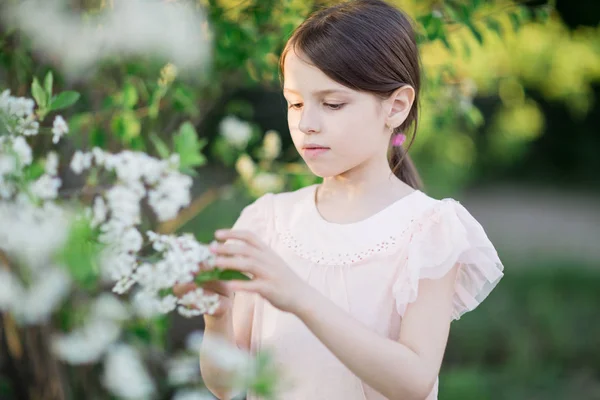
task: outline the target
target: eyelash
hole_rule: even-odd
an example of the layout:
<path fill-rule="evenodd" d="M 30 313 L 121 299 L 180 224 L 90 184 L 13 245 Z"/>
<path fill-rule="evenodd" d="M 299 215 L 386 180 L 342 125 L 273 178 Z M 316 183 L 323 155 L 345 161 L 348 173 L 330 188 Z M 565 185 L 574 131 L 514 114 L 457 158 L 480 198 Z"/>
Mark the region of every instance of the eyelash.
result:
<path fill-rule="evenodd" d="M 336 111 L 341 109 L 345 104 L 345 103 L 334 104 L 330 103 L 323 103 L 323 105 L 327 107 L 331 110 Z M 300 109 L 298 108 L 302 106 L 302 103 L 295 103 L 297 104 L 292 104 L 288 106 L 288 109 Z"/>

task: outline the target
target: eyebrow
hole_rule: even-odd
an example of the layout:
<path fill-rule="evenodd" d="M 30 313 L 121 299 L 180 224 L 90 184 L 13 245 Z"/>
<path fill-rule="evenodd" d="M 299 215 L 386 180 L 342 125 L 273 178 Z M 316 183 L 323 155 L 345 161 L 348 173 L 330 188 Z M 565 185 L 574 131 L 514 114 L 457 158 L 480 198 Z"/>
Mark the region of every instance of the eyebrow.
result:
<path fill-rule="evenodd" d="M 332 94 L 336 93 L 349 94 L 349 92 L 344 90 L 338 89 L 326 89 L 324 90 L 320 90 L 312 92 L 311 94 L 315 96 L 318 95 L 325 95 Z M 282 91 L 296 94 L 300 94 L 300 93 L 292 89 L 286 88 Z"/>

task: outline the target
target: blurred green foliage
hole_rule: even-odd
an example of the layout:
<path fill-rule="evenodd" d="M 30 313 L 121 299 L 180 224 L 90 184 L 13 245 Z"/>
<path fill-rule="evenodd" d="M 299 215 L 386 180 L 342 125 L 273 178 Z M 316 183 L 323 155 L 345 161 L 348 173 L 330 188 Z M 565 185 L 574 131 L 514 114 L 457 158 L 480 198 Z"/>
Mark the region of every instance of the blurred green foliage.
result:
<path fill-rule="evenodd" d="M 441 389 L 440 399 L 590 399 L 597 399 L 600 395 L 600 321 L 598 315 L 600 272 L 595 266 L 562 265 L 513 265 L 501 284 L 477 310 L 464 316 L 460 321 L 453 323 L 440 381 Z"/>
<path fill-rule="evenodd" d="M 418 136 L 411 151 L 433 195 L 451 194 L 475 179 L 481 164 L 507 165 L 522 157 L 527 145 L 543 134 L 545 118 L 538 104 L 528 93 L 528 89 L 538 90 L 546 98 L 564 103 L 574 114 L 585 115 L 593 102 L 591 85 L 600 79 L 600 56 L 597 29 L 583 28 L 570 32 L 549 4 L 530 6 L 503 0 L 488 2 L 476 0 L 438 2 L 434 1 L 394 0 L 397 4 L 416 20 L 425 76 Z M 279 90 L 278 55 L 291 31 L 314 9 L 338 1 L 262 0 L 179 0 L 193 5 L 208 16 L 207 33 L 213 44 L 211 65 L 192 78 L 180 74 L 176 65 L 150 57 L 143 59 L 108 59 L 87 82 L 67 82 L 58 72 L 53 80 L 40 81 L 54 64 L 33 50 L 31 42 L 5 20 L 0 33 L 0 82 L 18 94 L 25 94 L 34 76 L 34 94 L 40 95 L 41 112 L 49 113 L 71 98 L 55 99 L 53 105 L 44 106 L 43 85 L 77 90 L 82 96 L 69 120 L 74 143 L 79 147 L 98 146 L 109 149 L 132 148 L 160 155 L 172 141 L 166 139 L 175 134 L 185 121 L 197 128 L 211 126 L 206 119 L 231 115 L 252 123 L 256 117 L 255 110 L 263 105 L 249 103 L 236 95 L 245 89 Z M 315 181 L 299 177 L 307 174 L 293 151 L 289 151 L 290 141 L 283 140 L 282 162 L 262 166 L 262 172 L 281 174 L 285 184 L 275 188 L 292 189 Z M 244 153 L 224 146 L 216 129 L 200 130 L 201 145 L 207 149 L 208 162 L 220 161 L 230 166 Z M 501 100 L 487 121 L 473 101 L 476 96 L 494 96 Z M 111 12 L 111 1 L 80 1 L 78 7 L 85 14 Z M 246 151 L 252 156 L 261 143 L 255 139 Z M 252 190 L 253 181 L 244 184 L 254 196 L 262 194 L 260 190 Z M 264 132 L 254 123 L 255 136 L 261 137 Z M 200 160 L 192 160 L 191 168 L 204 165 Z M 281 104 L 280 116 L 286 114 Z"/>

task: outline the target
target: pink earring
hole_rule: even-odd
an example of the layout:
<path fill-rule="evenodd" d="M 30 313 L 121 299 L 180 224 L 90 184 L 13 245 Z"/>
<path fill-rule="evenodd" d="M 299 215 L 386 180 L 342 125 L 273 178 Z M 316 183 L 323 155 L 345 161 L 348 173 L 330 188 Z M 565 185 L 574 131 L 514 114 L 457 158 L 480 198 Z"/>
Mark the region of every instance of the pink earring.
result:
<path fill-rule="evenodd" d="M 396 147 L 402 146 L 406 139 L 406 135 L 404 133 L 400 132 L 401 133 L 398 133 L 393 136 L 392 143 L 393 146 Z"/>

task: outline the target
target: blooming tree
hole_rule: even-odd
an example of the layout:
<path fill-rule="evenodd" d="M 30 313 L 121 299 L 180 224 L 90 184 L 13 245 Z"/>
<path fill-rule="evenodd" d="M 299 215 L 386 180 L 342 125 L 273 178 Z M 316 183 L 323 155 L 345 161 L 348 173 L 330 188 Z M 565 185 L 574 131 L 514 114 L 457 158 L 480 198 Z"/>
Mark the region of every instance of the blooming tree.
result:
<path fill-rule="evenodd" d="M 38 155 L 29 141 L 48 135 L 55 145 L 70 131 L 62 116 L 55 116 L 51 128 L 44 127 L 44 117 L 47 113 L 67 107 L 76 101 L 78 96 L 67 93 L 52 95 L 52 74 L 48 73 L 43 89 L 36 79 L 31 87 L 37 100 L 12 96 L 7 89 L 0 96 L 0 311 L 5 313 L 4 328 L 18 332 L 18 327 L 55 326 L 57 318 L 64 309 L 83 316 L 77 321 L 71 321 L 63 332 L 54 332 L 47 340 L 46 346 L 55 357 L 72 366 L 104 365 L 98 385 L 118 398 L 135 399 L 156 397 L 162 390 L 146 364 L 149 348 L 137 344 L 129 336 L 132 323 L 176 311 L 187 318 L 214 312 L 218 304 L 218 296 L 204 293 L 201 283 L 221 279 L 249 279 L 237 271 L 215 269 L 208 245 L 198 242 L 191 234 L 163 235 L 152 230 L 152 225 L 175 218 L 180 210 L 189 204 L 192 179 L 182 172 L 194 165 L 200 158 L 195 131 L 185 123 L 174 138 L 175 151 L 160 160 L 142 152 L 126 150 L 113 154 L 96 147 L 87 152 L 76 150 L 68 163 L 68 172 L 80 177 L 81 187 L 63 189 L 59 172 L 60 158 L 54 151 Z M 264 358 L 255 359 L 241 350 L 229 348 L 223 343 L 208 344 L 209 353 L 232 372 L 234 386 L 241 391 L 250 388 L 268 393 L 264 376 L 269 367 Z M 200 390 L 196 339 L 196 346 L 188 346 L 195 354 L 165 355 L 167 380 L 171 386 L 185 388 L 174 397 L 181 399 L 211 398 Z M 197 282 L 199 287 L 179 298 L 171 292 L 174 284 Z"/>

